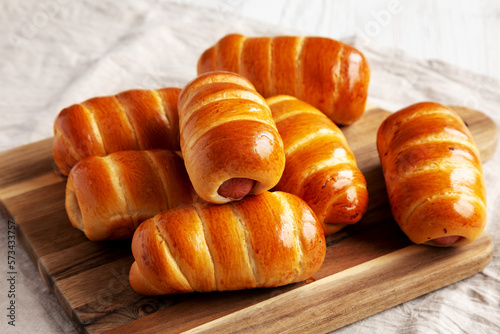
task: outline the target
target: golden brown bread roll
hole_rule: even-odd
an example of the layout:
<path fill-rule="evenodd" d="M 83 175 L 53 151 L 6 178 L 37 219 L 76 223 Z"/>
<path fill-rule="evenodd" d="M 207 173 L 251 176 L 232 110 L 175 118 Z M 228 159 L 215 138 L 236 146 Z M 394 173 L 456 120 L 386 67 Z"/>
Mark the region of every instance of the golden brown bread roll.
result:
<path fill-rule="evenodd" d="M 461 118 L 451 109 L 437 103 L 425 102 L 407 107 L 389 116 L 380 126 L 377 136 L 377 144 L 393 215 L 404 233 L 415 243 L 439 246 L 459 246 L 471 243 L 480 235 L 486 225 L 486 192 L 479 154 L 468 129 Z"/>
<path fill-rule="evenodd" d="M 285 161 L 283 144 L 266 101 L 257 92 L 249 81 L 238 74 L 226 72 L 211 72 L 199 76 L 185 86 L 179 96 L 179 120 L 181 149 L 188 174 L 196 191 L 204 200 L 219 204 L 242 198 L 247 194 L 258 194 L 275 186 L 279 180 L 283 171 Z"/>
<path fill-rule="evenodd" d="M 337 232 L 349 224 L 353 224 L 359 221 L 366 211 L 368 204 L 368 195 L 365 178 L 358 168 L 355 158 L 341 130 L 327 117 L 317 109 L 306 103 L 290 96 L 280 95 L 267 99 L 279 132 L 284 143 L 286 160 L 284 172 L 279 182 L 273 190 L 288 192 L 297 195 L 308 203 L 316 214 L 323 227 L 326 236 Z"/>
<path fill-rule="evenodd" d="M 135 230 L 140 223 L 160 212 L 180 205 L 193 203 L 197 197 L 189 181 L 182 159 L 174 151 L 164 150 L 148 150 L 146 151 L 122 151 L 113 153 L 104 157 L 93 156 L 85 158 L 75 165 L 71 171 L 67 180 L 65 205 L 68 216 L 73 226 L 83 231 L 88 238 L 95 241 L 102 240 L 131 238 Z"/>
<path fill-rule="evenodd" d="M 280 36 L 272 37 L 248 37 L 238 34 L 231 34 L 224 37 L 203 53 L 198 61 L 198 74 L 218 70 L 229 71 L 241 74 L 250 80 L 260 94 L 267 98 L 276 95 L 290 95 L 309 103 L 323 112 L 337 124 L 348 125 L 361 117 L 364 112 L 368 91 L 370 72 L 369 65 L 362 53 L 351 46 L 329 38 L 317 37 Z"/>
<path fill-rule="evenodd" d="M 130 150 L 165 149 L 180 150 L 179 138 L 177 104 L 180 88 L 164 88 L 156 90 L 128 90 L 113 96 L 106 96 L 93 98 L 79 104 L 76 104 L 62 110 L 57 117 L 54 124 L 54 132 L 53 155 L 56 164 L 63 175 L 68 175 L 72 167 L 79 161 L 88 156 L 103 156 L 117 151 Z"/>
<path fill-rule="evenodd" d="M 218 205 L 205 202 L 177 208 L 163 212 L 142 223 L 136 231 L 132 241 L 132 250 L 135 260 L 130 271 L 130 283 L 134 290 L 141 294 L 152 295 L 234 290 L 262 287 L 273 287 L 305 280 L 313 275 L 321 266 L 326 252 L 325 238 L 321 226 L 309 206 L 299 198 L 293 195 L 281 192 L 265 192 L 255 196 L 248 196 L 239 201 Z"/>

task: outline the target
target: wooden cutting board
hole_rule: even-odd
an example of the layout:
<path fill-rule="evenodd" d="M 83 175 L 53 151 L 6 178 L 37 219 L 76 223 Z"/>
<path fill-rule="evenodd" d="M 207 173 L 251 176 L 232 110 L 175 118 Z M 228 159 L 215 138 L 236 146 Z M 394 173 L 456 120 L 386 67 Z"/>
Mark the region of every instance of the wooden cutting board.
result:
<path fill-rule="evenodd" d="M 133 292 L 128 281 L 128 272 L 133 260 L 130 249 L 130 241 L 96 242 L 88 241 L 81 232 L 70 225 L 64 209 L 65 180 L 55 173 L 51 151 L 52 138 L 0 153 L 0 200 L 2 212 L 8 220 L 15 221 L 17 237 L 22 243 L 42 276 L 80 332 L 97 333 L 148 333 L 164 331 L 263 333 L 290 332 L 304 333 L 311 332 L 317 333 L 331 331 L 472 275 L 482 270 L 491 260 L 493 248 L 491 240 L 486 230 L 472 245 L 460 248 L 435 248 L 413 245 L 399 229 L 391 215 L 375 142 L 377 129 L 389 112 L 376 108 L 369 108 L 363 117 L 353 125 L 342 128 L 356 157 L 360 169 L 366 177 L 370 198 L 369 209 L 361 221 L 328 238 L 326 259 L 320 270 L 308 281 L 282 287 L 218 293 L 197 293 L 172 296 L 146 297 Z M 466 121 L 480 150 L 482 160 L 486 161 L 494 152 L 497 140 L 497 129 L 494 123 L 481 113 L 469 109 L 454 107 Z"/>

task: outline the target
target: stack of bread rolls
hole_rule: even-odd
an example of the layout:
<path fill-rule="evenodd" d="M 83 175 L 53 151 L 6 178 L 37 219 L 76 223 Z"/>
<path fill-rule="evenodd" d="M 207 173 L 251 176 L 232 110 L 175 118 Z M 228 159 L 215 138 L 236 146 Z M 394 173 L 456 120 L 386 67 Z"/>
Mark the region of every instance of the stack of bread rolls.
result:
<path fill-rule="evenodd" d="M 233 34 L 224 37 L 200 56 L 197 76 L 182 88 L 173 87 L 155 90 L 131 90 L 113 96 L 97 97 L 62 110 L 55 121 L 53 153 L 55 162 L 61 174 L 67 176 L 66 209 L 71 223 L 93 241 L 132 238 L 132 252 L 135 259 L 130 271 L 130 284 L 137 292 L 148 295 L 233 290 L 260 287 L 272 287 L 302 281 L 314 275 L 321 266 L 326 254 L 325 237 L 359 221 L 368 209 L 368 194 L 366 181 L 340 128 L 356 121 L 364 113 L 370 74 L 368 63 L 360 52 L 348 45 L 328 38 L 283 36 L 251 38 Z M 421 233 L 426 229 L 420 220 L 432 213 L 420 204 L 417 193 L 410 199 L 404 198 L 404 192 L 413 187 L 413 183 L 401 181 L 407 176 L 394 176 L 394 170 L 401 171 L 391 154 L 399 155 L 401 147 L 394 148 L 391 141 L 405 130 L 390 133 L 398 122 L 392 118 L 380 129 L 378 143 L 394 216 L 405 232 L 420 234 L 414 242 L 441 246 L 460 245 L 472 242 L 484 225 L 484 207 L 472 201 L 478 229 L 466 235 L 451 226 L 445 236 L 438 233 Z M 464 185 L 480 182 L 481 172 L 468 133 L 459 144 L 468 143 L 470 160 L 453 157 L 446 165 L 460 164 L 462 160 L 474 167 Z M 433 158 L 438 160 L 445 149 L 436 149 Z M 464 190 L 467 196 L 482 195 Z M 443 183 L 438 186 L 457 186 Z"/>

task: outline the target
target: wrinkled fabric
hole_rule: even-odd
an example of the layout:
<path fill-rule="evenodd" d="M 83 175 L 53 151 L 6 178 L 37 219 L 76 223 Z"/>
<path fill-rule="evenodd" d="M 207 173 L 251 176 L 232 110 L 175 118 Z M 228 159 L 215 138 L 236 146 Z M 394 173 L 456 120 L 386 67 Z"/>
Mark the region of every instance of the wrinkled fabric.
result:
<path fill-rule="evenodd" d="M 133 88 L 181 87 L 196 76 L 196 61 L 202 52 L 227 33 L 236 32 L 251 36 L 286 34 L 301 34 L 300 24 L 295 31 L 231 15 L 232 1 L 218 1 L 215 10 L 191 6 L 185 2 L 175 3 L 159 0 L 114 2 L 110 0 L 71 2 L 64 0 L 31 1 L 0 3 L 0 101 L 0 152 L 52 136 L 53 121 L 61 109 L 95 96 L 109 95 Z M 368 102 L 393 112 L 415 102 L 428 101 L 472 107 L 482 111 L 500 125 L 500 84 L 492 79 L 461 70 L 442 62 L 417 60 L 406 54 L 371 43 L 360 35 L 344 40 L 363 51 L 371 66 L 372 74 Z M 339 333 L 500 333 L 500 252 L 497 246 L 491 264 L 478 274 L 340 329 Z M 39 275 L 36 267 L 19 243 L 15 253 L 18 266 L 18 315 L 16 328 L 8 327 L 4 318 L 0 323 L 0 333 L 72 333 L 77 331 Z M 500 175 L 494 171 L 500 166 L 500 154 L 497 150 L 492 159 L 484 164 L 488 195 L 488 229 L 495 245 L 499 243 Z M 0 245 L 6 245 L 7 223 L 3 217 L 0 222 Z M 6 259 L 6 246 L 0 248 L 0 259 Z M 0 279 L 2 293 L 7 291 L 6 280 Z M 0 301 L 2 309 L 7 308 L 5 295 Z M 284 19 L 290 20 L 290 12 L 283 12 Z"/>

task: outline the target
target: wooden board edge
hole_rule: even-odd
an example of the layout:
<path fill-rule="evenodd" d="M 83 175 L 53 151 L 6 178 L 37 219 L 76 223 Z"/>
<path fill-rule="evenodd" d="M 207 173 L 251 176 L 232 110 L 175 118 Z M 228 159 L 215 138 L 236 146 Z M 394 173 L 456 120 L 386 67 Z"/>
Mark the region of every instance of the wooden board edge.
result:
<path fill-rule="evenodd" d="M 77 331 L 81 333 L 88 333 L 83 323 L 79 318 L 75 311 L 72 308 L 68 300 L 65 296 L 63 292 L 60 290 L 56 280 L 47 273 L 50 272 L 46 269 L 42 258 L 39 258 L 35 263 L 38 269 L 39 274 L 45 284 L 51 292 L 55 297 L 62 309 Z"/>
<path fill-rule="evenodd" d="M 3 202 L 0 197 L 0 214 L 4 217 L 7 222 L 11 221 L 15 223 L 16 238 L 20 243 L 28 255 L 30 259 L 38 270 L 37 262 L 38 264 L 38 256 L 35 250 L 32 245 L 30 245 L 21 225 L 16 222 L 15 217 L 11 213 L 8 208 Z"/>
<path fill-rule="evenodd" d="M 52 150 L 53 136 L 42 140 L 10 149 L 6 151 L 0 152 L 0 190 L 9 185 L 15 184 L 18 181 L 26 179 L 26 173 L 29 173 L 29 177 L 42 174 L 48 171 L 56 172 L 56 166 L 52 154 Z M 22 162 L 20 164 L 13 164 L 12 161 Z M 28 167 L 29 171 L 26 170 Z"/>
<path fill-rule="evenodd" d="M 6 205 L 4 203 L 1 197 L 0 198 L 0 213 L 5 220 L 15 221 L 13 216 Z"/>
<path fill-rule="evenodd" d="M 12 148 L 0 152 L 0 158 L 2 158 L 11 154 L 16 151 L 25 150 L 30 151 L 34 144 L 47 145 L 49 145 L 51 149 L 52 148 L 52 144 L 54 139 L 54 137 L 46 137 L 48 138 L 40 139 L 40 140 L 25 144 Z"/>
<path fill-rule="evenodd" d="M 185 333 L 204 333 L 213 332 L 236 333 L 273 333 L 278 332 L 301 333 L 320 333 L 334 330 L 370 316 L 397 305 L 471 276 L 483 270 L 491 261 L 493 254 L 493 244 L 488 232 L 484 232 L 473 244 L 460 248 L 434 248 L 426 246 L 412 245 L 402 249 L 291 291 L 189 330 Z M 433 260 L 422 264 L 421 268 L 405 266 L 404 259 L 409 257 L 420 256 L 427 259 L 431 253 Z M 388 278 L 396 275 L 402 276 L 396 283 Z M 454 253 L 465 255 L 466 260 L 458 260 Z M 280 315 L 277 319 L 274 310 L 279 309 Z M 292 301 L 300 300 L 300 307 Z M 121 332 L 127 333 L 126 324 Z M 356 277 L 363 277 L 363 279 L 352 279 Z"/>
<path fill-rule="evenodd" d="M 28 241 L 29 238 L 26 237 L 21 224 L 17 224 L 13 216 L 0 198 L 0 212 L 5 219 L 16 223 L 16 236 L 23 248 L 26 252 L 39 274 L 44 283 L 59 303 L 71 322 L 79 332 L 86 332 L 85 328 L 78 322 L 76 313 L 71 308 L 63 294 L 58 288 L 56 282 L 47 274 L 47 270 L 43 268 L 43 264 L 40 262 L 40 258 L 33 247 Z"/>
<path fill-rule="evenodd" d="M 469 128 L 471 124 L 475 124 L 474 130 L 471 129 L 474 141 L 479 141 L 483 142 L 482 147 L 478 147 L 481 159 L 483 163 L 487 161 L 492 157 L 496 150 L 498 145 L 498 126 L 489 116 L 477 110 L 461 106 L 449 105 L 449 107 L 457 113 L 464 121 Z"/>

